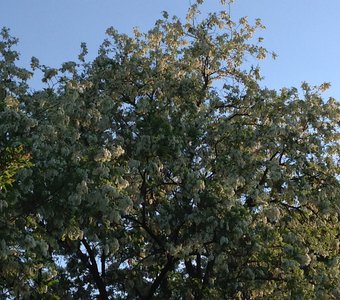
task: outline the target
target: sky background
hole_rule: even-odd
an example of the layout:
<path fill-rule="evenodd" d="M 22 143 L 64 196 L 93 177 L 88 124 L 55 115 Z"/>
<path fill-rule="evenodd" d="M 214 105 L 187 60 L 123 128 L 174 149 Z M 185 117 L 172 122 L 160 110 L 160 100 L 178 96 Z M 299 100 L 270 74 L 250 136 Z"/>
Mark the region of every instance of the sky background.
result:
<path fill-rule="evenodd" d="M 29 67 L 31 57 L 36 56 L 44 64 L 54 67 L 59 67 L 63 61 L 76 60 L 80 50 L 80 42 L 87 42 L 89 50 L 89 58 L 95 58 L 99 46 L 105 38 L 105 30 L 111 26 L 124 33 L 131 33 L 133 27 L 137 26 L 144 31 L 152 27 L 156 19 L 160 17 L 163 10 L 181 17 L 185 16 L 190 0 L 126 0 L 122 1 L 114 0 L 0 0 L 0 27 L 9 27 L 13 36 L 18 37 L 20 41 L 17 48 L 21 54 L 20 66 Z M 330 96 L 340 99 L 340 0 L 236 0 L 231 7 L 231 14 L 234 19 L 244 16 L 248 16 L 250 21 L 260 17 L 267 29 L 261 32 L 260 36 L 264 37 L 264 44 L 267 49 L 277 53 L 278 57 L 275 61 L 268 59 L 260 64 L 265 78 L 263 84 L 268 87 L 278 89 L 282 87 L 300 86 L 302 81 L 306 81 L 313 85 L 331 81 L 332 86 L 330 90 L 325 93 L 325 98 Z M 204 11 L 214 11 L 222 9 L 218 0 L 205 0 Z M 33 81 L 32 86 L 38 87 L 38 83 Z"/>

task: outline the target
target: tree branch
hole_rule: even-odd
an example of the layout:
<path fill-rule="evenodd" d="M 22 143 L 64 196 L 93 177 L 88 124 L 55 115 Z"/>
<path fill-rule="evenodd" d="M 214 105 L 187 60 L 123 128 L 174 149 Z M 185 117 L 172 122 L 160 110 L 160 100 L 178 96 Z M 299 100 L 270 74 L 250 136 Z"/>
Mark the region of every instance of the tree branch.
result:
<path fill-rule="evenodd" d="M 174 257 L 168 255 L 168 260 L 164 267 L 156 278 L 152 285 L 151 286 L 148 295 L 142 299 L 148 300 L 152 299 L 157 289 L 161 284 L 164 279 L 165 279 L 168 272 L 173 268 L 175 261 Z"/>
<path fill-rule="evenodd" d="M 80 257 L 83 261 L 82 257 L 85 255 L 88 266 L 96 284 L 100 294 L 100 299 L 103 300 L 108 300 L 108 295 L 106 289 L 106 287 L 99 273 L 97 264 L 95 258 L 95 254 L 93 250 L 92 250 L 90 246 L 85 239 L 84 237 L 81 241 L 85 248 L 88 254 L 88 257 L 84 254 L 78 249 L 80 256 Z M 87 258 L 89 258 L 90 262 L 89 263 Z"/>

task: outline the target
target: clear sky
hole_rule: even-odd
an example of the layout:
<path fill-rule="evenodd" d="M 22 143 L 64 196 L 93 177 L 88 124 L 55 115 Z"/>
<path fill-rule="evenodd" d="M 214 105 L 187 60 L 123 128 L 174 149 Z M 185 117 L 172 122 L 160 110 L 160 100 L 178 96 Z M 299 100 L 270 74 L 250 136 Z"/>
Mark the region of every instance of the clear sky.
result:
<path fill-rule="evenodd" d="M 90 58 L 95 57 L 99 46 L 105 37 L 105 30 L 112 25 L 121 32 L 130 33 L 133 27 L 137 26 L 144 30 L 150 28 L 156 19 L 161 16 L 161 11 L 166 10 L 171 14 L 183 17 L 191 0 L 10 0 L 0 0 L 0 27 L 6 26 L 10 28 L 12 34 L 20 39 L 18 49 L 21 54 L 21 65 L 28 66 L 32 55 L 39 58 L 41 63 L 57 68 L 64 61 L 76 59 L 79 52 L 81 42 L 87 42 L 89 49 Z M 284 86 L 299 86 L 302 81 L 306 81 L 312 84 L 320 84 L 324 82 L 332 82 L 332 87 L 324 96 L 332 96 L 339 100 L 340 96 L 340 0 L 236 0 L 231 9 L 231 13 L 234 18 L 248 16 L 250 20 L 261 18 L 267 29 L 260 34 L 264 37 L 267 49 L 275 51 L 279 55 L 276 61 L 269 59 L 262 64 L 262 73 L 265 77 L 264 84 L 269 87 L 278 89 Z M 206 0 L 205 9 L 214 10 L 220 9 L 219 0 Z"/>

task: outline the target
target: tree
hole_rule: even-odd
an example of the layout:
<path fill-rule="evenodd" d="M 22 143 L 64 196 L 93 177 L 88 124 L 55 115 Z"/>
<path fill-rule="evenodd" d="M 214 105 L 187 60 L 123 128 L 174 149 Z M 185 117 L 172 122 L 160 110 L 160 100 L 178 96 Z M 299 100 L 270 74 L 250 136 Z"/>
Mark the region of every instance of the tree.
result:
<path fill-rule="evenodd" d="M 20 245 L 20 241 L 24 233 L 24 229 L 27 223 L 28 216 L 20 215 L 20 210 L 19 196 L 14 186 L 15 181 L 15 177 L 18 173 L 33 165 L 30 160 L 30 153 L 26 150 L 21 142 L 24 132 L 28 130 L 33 124 L 31 119 L 20 107 L 20 102 L 26 93 L 27 87 L 26 81 L 30 78 L 31 74 L 26 70 L 16 66 L 15 62 L 18 58 L 18 53 L 11 48 L 17 43 L 17 39 L 10 37 L 8 29 L 4 28 L 0 33 L 1 37 L 0 46 L 0 216 L 0 283 L 1 299 L 4 299 L 7 289 L 12 286 L 10 282 L 15 282 L 17 274 L 20 276 L 26 272 L 19 272 L 19 269 L 27 268 L 29 263 L 23 265 L 20 259 L 20 255 L 16 248 Z M 19 250 L 23 256 L 26 249 L 23 245 Z"/>
<path fill-rule="evenodd" d="M 315 88 L 303 82 L 301 90 L 284 88 L 278 91 L 261 88 L 259 68 L 246 65 L 249 59 L 263 59 L 269 53 L 259 44 L 253 44 L 256 29 L 263 27 L 258 19 L 253 26 L 244 17 L 235 24 L 224 10 L 201 18 L 198 1 L 189 8 L 186 22 L 165 14 L 145 35 L 136 29 L 133 38 L 110 29 L 97 58 L 91 62 L 85 62 L 86 45 L 82 43 L 82 51 L 77 62 L 65 62 L 60 69 L 48 68 L 32 58 L 32 67 L 43 72 L 47 88 L 31 93 L 17 84 L 11 93 L 19 119 L 12 124 L 1 114 L 3 140 L 12 145 L 20 145 L 28 154 L 32 164 L 17 172 L 12 187 L 2 194 L 8 205 L 1 209 L 2 223 L 1 227 L 0 284 L 4 298 L 73 299 L 240 299 L 338 299 L 340 294 L 339 271 L 339 103 L 333 99 L 323 100 L 321 94 L 327 83 Z M 3 73 L 11 65 L 13 76 L 19 73 L 13 62 L 3 61 L 1 67 Z M 29 74 L 22 69 L 19 74 Z M 18 125 L 25 121 L 25 128 Z"/>
<path fill-rule="evenodd" d="M 30 77 L 30 73 L 23 69 L 18 68 L 13 64 L 18 57 L 18 53 L 12 50 L 11 47 L 17 43 L 17 40 L 10 37 L 8 30 L 4 28 L 1 32 L 2 42 L 0 42 L 0 53 L 1 57 L 0 66 L 0 109 L 1 123 L 0 128 L 1 132 L 0 149 L 0 190 L 5 189 L 13 183 L 13 177 L 18 170 L 28 165 L 29 155 L 25 154 L 21 144 L 13 143 L 12 135 L 14 131 L 18 131 L 19 128 L 12 130 L 13 127 L 18 127 L 23 118 L 19 111 L 19 102 L 13 96 L 17 93 L 23 93 L 26 89 L 26 80 Z"/>

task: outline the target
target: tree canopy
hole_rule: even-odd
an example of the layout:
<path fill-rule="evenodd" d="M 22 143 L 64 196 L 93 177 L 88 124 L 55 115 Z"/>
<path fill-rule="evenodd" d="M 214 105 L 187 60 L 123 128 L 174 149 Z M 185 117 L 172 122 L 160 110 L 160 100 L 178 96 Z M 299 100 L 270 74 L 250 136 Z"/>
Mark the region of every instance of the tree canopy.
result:
<path fill-rule="evenodd" d="M 199 12 L 200 0 L 190 7 L 185 21 L 165 13 L 146 34 L 135 29 L 132 37 L 110 28 L 96 58 L 92 61 L 86 61 L 87 45 L 82 43 L 78 61 L 64 63 L 59 69 L 41 65 L 37 58 L 32 58 L 31 71 L 17 67 L 18 53 L 13 49 L 18 41 L 4 28 L 1 33 L 0 56 L 0 299 L 295 299 L 340 299 L 339 236 L 340 183 L 339 178 L 339 137 L 340 105 L 332 98 L 323 100 L 322 93 L 328 84 L 312 87 L 305 83 L 299 88 L 283 88 L 278 91 L 261 87 L 261 74 L 256 62 L 270 54 L 262 45 L 256 30 L 264 28 L 259 19 L 249 23 L 246 17 L 234 22 L 222 5 L 222 11 L 203 16 Z M 37 71 L 43 73 L 44 87 L 36 91 L 29 90 L 28 79 Z"/>

